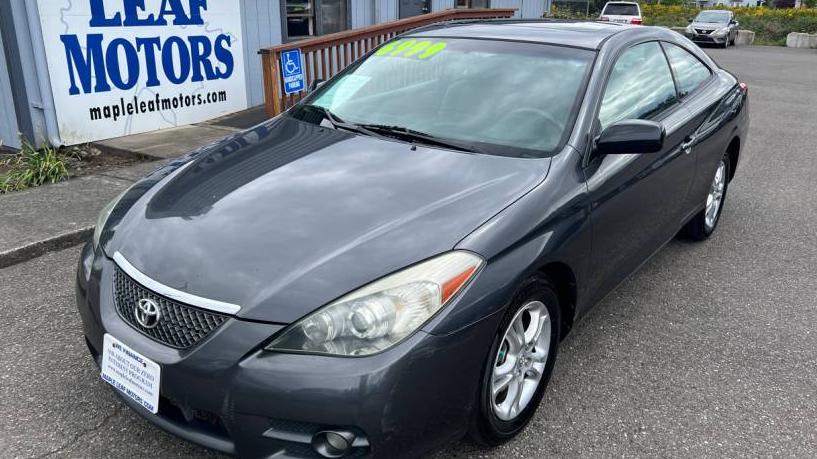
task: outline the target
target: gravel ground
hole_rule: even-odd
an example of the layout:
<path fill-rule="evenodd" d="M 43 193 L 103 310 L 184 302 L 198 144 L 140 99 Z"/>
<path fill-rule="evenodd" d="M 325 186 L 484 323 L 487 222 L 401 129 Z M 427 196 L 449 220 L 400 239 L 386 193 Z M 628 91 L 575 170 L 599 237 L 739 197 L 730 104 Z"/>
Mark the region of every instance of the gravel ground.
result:
<path fill-rule="evenodd" d="M 519 438 L 496 450 L 480 450 L 466 443 L 454 443 L 434 457 L 608 457 L 613 456 L 730 457 L 817 457 L 817 305 L 817 176 L 815 112 L 817 105 L 817 54 L 812 50 L 754 47 L 710 51 L 714 58 L 750 84 L 752 129 L 715 238 L 704 243 L 672 242 L 593 311 L 562 344 L 553 380 L 533 422 Z M 78 248 L 55 253 L 0 271 L 0 295 L 7 299 L 0 311 L 0 366 L 0 457 L 100 457 L 121 456 L 162 457 L 200 457 L 212 454 L 158 430 L 128 410 L 100 380 L 83 344 L 73 298 L 73 274 Z"/>

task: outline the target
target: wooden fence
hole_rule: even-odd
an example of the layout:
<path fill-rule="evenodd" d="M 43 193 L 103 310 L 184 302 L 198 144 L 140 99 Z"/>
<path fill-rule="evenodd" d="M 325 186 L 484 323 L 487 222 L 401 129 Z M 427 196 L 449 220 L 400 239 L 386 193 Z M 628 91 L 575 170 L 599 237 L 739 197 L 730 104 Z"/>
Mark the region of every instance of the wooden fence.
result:
<path fill-rule="evenodd" d="M 406 31 L 422 26 L 445 21 L 469 19 L 486 19 L 511 18 L 516 10 L 508 7 L 507 9 L 451 9 L 370 26 L 288 43 L 260 50 L 262 61 L 266 115 L 273 117 L 295 104 L 304 96 L 305 92 L 288 95 L 284 94 L 280 63 L 280 56 L 282 52 L 299 48 L 303 55 L 304 70 L 307 88 L 315 79 L 327 80 L 377 46 Z"/>

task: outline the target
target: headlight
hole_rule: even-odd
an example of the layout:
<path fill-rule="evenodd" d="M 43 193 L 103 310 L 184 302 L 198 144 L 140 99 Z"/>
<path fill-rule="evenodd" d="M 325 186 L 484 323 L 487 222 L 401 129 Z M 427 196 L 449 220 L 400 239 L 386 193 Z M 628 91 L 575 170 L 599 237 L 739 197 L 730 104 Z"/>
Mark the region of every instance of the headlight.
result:
<path fill-rule="evenodd" d="M 84 249 L 81 253 L 81 268 L 82 280 L 83 278 L 87 284 L 88 279 L 89 280 L 93 265 L 94 257 L 94 249 Z"/>
<path fill-rule="evenodd" d="M 107 221 L 116 205 L 127 192 L 131 188 L 128 188 L 107 204 L 99 213 L 93 235 L 93 247 L 96 249 L 99 245 L 101 234 Z"/>
<path fill-rule="evenodd" d="M 451 299 L 470 280 L 483 264 L 483 259 L 473 253 L 462 251 L 453 251 L 413 266 L 383 278 L 355 291 L 320 309 L 288 328 L 265 349 L 270 350 L 295 351 L 350 356 L 364 356 L 382 351 L 396 344 L 421 327 Z"/>
<path fill-rule="evenodd" d="M 713 35 L 725 35 L 727 32 L 728 30 L 729 29 L 724 27 L 713 32 Z"/>
<path fill-rule="evenodd" d="M 686 27 L 686 32 L 690 33 L 694 33 L 694 29 L 692 25 L 691 24 Z"/>

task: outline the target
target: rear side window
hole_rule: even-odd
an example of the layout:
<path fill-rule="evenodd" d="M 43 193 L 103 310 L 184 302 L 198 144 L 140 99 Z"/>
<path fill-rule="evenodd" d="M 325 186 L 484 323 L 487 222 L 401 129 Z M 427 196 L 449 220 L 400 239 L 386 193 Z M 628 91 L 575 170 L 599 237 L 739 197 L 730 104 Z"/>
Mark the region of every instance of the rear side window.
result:
<path fill-rule="evenodd" d="M 683 97 L 692 92 L 711 76 L 711 70 L 696 57 L 684 49 L 676 45 L 668 43 L 663 43 L 669 60 L 670 65 L 675 75 L 677 85 L 680 97 Z"/>
<path fill-rule="evenodd" d="M 609 15 L 639 16 L 639 10 L 637 4 L 621 3 L 607 3 L 602 14 Z"/>
<path fill-rule="evenodd" d="M 608 79 L 599 114 L 602 130 L 611 124 L 624 119 L 652 119 L 677 103 L 677 96 L 670 68 L 658 42 L 648 42 L 630 48 L 619 57 Z"/>

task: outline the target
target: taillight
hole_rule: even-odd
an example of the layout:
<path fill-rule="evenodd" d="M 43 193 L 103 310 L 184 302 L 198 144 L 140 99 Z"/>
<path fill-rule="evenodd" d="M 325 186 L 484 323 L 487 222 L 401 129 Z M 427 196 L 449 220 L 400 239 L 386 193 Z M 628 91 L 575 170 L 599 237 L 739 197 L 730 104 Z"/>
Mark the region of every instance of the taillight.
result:
<path fill-rule="evenodd" d="M 630 24 L 642 25 L 642 19 L 638 18 L 634 18 L 630 20 Z"/>
<path fill-rule="evenodd" d="M 609 17 L 603 16 L 602 16 L 598 19 L 601 21 L 608 21 L 610 20 Z"/>
<path fill-rule="evenodd" d="M 739 88 L 742 94 L 747 95 L 748 95 L 748 86 L 746 83 L 742 82 L 740 83 L 739 84 Z"/>

